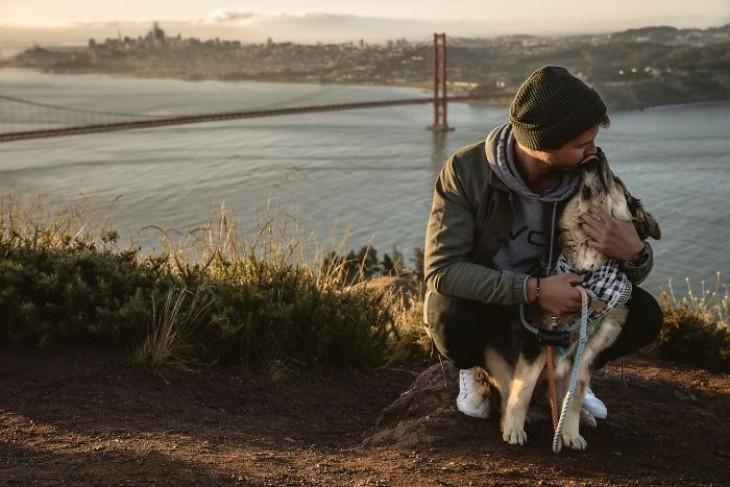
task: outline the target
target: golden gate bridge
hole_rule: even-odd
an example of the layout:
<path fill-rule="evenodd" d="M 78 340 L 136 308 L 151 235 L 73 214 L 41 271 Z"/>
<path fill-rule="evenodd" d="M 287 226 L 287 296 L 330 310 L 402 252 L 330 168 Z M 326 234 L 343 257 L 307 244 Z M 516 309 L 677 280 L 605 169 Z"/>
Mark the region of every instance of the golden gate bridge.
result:
<path fill-rule="evenodd" d="M 433 65 L 433 97 L 426 97 L 303 106 L 269 109 L 245 110 L 171 116 L 160 116 L 87 110 L 43 103 L 0 94 L 0 120 L 6 123 L 11 120 L 27 118 L 29 110 L 34 117 L 47 119 L 60 126 L 44 129 L 0 131 L 0 142 L 83 134 L 99 133 L 115 131 L 198 123 L 214 122 L 311 113 L 423 104 L 433 104 L 433 122 L 429 127 L 436 132 L 450 130 L 447 120 L 447 102 L 455 102 L 503 98 L 506 94 L 454 96 L 447 96 L 446 47 L 446 34 L 434 34 Z"/>

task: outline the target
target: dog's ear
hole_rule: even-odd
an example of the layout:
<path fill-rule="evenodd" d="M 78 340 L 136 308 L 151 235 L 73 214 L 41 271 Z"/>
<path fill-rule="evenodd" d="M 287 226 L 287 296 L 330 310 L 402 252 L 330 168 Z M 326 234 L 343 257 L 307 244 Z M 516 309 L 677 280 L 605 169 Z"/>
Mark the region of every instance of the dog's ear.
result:
<path fill-rule="evenodd" d="M 617 178 L 623 188 L 630 213 L 631 213 L 633 222 L 639 236 L 643 240 L 649 237 L 659 240 L 661 237 L 661 231 L 655 219 L 649 212 L 645 210 L 639 199 L 632 196 L 623 183 Z"/>
<path fill-rule="evenodd" d="M 649 237 L 659 240 L 661 237 L 661 231 L 654 217 L 640 205 L 638 198 L 636 203 L 639 203 L 639 209 L 637 212 L 637 216 L 634 217 L 634 224 L 641 239 L 644 240 Z"/>

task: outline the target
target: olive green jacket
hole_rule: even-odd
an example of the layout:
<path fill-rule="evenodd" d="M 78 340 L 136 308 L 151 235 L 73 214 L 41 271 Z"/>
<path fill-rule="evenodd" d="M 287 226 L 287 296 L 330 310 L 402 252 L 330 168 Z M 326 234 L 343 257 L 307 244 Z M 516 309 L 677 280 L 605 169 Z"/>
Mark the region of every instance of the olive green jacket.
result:
<path fill-rule="evenodd" d="M 461 149 L 449 158 L 443 166 L 435 185 L 433 203 L 427 227 L 424 254 L 424 277 L 428 291 L 450 296 L 503 305 L 514 305 L 526 302 L 525 289 L 526 274 L 491 268 L 492 260 L 502 244 L 508 239 L 512 226 L 512 198 L 519 198 L 493 174 L 486 157 L 485 141 Z M 653 263 L 651 247 L 647 245 L 648 256 L 638 268 L 623 265 L 622 269 L 633 283 L 638 284 L 644 280 L 651 270 Z M 556 237 L 555 248 L 559 248 Z M 557 208 L 562 211 L 562 204 Z"/>

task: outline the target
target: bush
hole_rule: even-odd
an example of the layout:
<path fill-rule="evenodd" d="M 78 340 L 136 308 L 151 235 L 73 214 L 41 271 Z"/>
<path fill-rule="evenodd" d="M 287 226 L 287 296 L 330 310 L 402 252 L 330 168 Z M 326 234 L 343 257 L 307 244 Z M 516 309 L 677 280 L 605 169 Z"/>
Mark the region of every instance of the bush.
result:
<path fill-rule="evenodd" d="M 36 203 L 23 207 L 13 199 L 3 199 L 0 208 L 0 337 L 1 343 L 46 349 L 67 345 L 132 346 L 140 341 L 145 333 L 145 324 L 151 317 L 150 301 L 155 292 L 165 292 L 173 280 L 165 271 L 163 259 L 150 259 L 140 263 L 136 251 L 114 252 L 117 235 L 101 227 L 93 228 L 84 222 L 84 216 L 74 209 L 54 213 L 46 212 Z"/>
<path fill-rule="evenodd" d="M 275 222 L 268 221 L 252 244 L 236 241 L 236 232 L 225 209 L 190 248 L 166 244 L 162 255 L 143 255 L 138 247 L 119 250 L 116 233 L 100 226 L 93 229 L 76 209 L 52 213 L 35 204 L 24 206 L 11 199 L 5 199 L 0 210 L 0 340 L 4 345 L 48 349 L 78 345 L 119 348 L 132 354 L 135 359 L 159 365 L 165 363 L 187 366 L 218 361 L 240 363 L 249 367 L 266 367 L 274 363 L 302 366 L 327 364 L 369 366 L 385 364 L 396 347 L 398 331 L 392 304 L 385 293 L 350 285 L 382 271 L 374 250 L 363 250 L 359 264 L 332 253 L 316 265 L 294 258 L 299 242 L 280 238 L 271 230 Z M 385 271 L 392 273 L 398 269 L 403 256 L 391 260 Z"/>
<path fill-rule="evenodd" d="M 706 290 L 702 282 L 700 296 L 695 294 L 687 279 L 687 294 L 679 299 L 676 297 L 670 281 L 668 291 L 662 291 L 661 302 L 664 314 L 664 326 L 660 334 L 656 347 L 661 358 L 669 360 L 697 365 L 712 371 L 730 372 L 730 330 L 727 319 L 730 296 L 726 286 L 724 294 L 720 292 L 720 276 L 718 272 L 715 290 Z"/>

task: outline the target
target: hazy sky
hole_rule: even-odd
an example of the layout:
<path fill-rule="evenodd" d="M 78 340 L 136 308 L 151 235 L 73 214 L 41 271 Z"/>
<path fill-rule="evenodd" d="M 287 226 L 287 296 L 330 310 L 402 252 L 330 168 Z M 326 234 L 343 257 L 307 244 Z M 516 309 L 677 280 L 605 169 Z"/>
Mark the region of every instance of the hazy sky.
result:
<path fill-rule="evenodd" d="M 180 33 L 184 36 L 215 36 L 246 41 L 260 41 L 270 36 L 278 40 L 289 40 L 301 42 L 351 40 L 362 38 L 373 41 L 395 38 L 427 38 L 433 31 L 444 31 L 453 36 L 490 36 L 513 33 L 549 34 L 605 32 L 649 25 L 672 25 L 678 27 L 699 27 L 718 26 L 730 22 L 730 0 L 617 0 L 598 2 L 583 0 L 427 0 L 411 1 L 373 0 L 366 1 L 322 0 L 297 1 L 291 0 L 127 0 L 120 2 L 97 0 L 0 0 L 0 41 L 26 42 L 30 40 L 64 43 L 84 43 L 90 37 L 116 36 L 118 30 L 127 35 L 138 35 L 147 30 L 152 20 L 158 20 L 170 35 Z"/>

